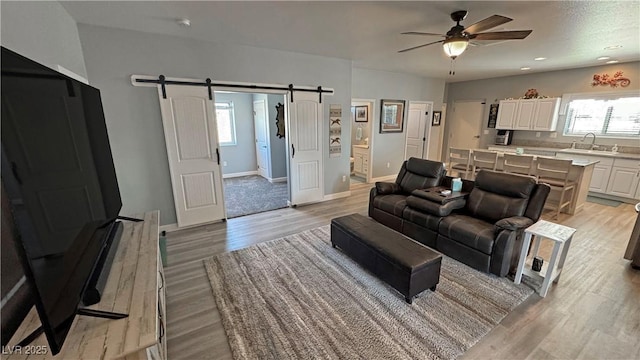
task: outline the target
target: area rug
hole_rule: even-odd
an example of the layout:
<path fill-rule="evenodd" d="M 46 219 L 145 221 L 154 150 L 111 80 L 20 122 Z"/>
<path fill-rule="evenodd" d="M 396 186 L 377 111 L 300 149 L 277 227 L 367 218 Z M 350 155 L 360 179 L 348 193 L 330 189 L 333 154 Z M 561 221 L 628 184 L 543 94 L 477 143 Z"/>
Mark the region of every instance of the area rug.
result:
<path fill-rule="evenodd" d="M 405 303 L 403 296 L 359 266 L 339 250 L 331 248 L 329 227 L 325 226 L 280 239 L 260 244 L 205 260 L 205 264 L 224 327 L 235 359 L 289 359 L 293 358 L 356 359 L 454 359 L 463 353 L 490 331 L 512 310 L 534 291 L 523 285 L 516 285 L 504 278 L 499 278 L 476 271 L 448 257 L 443 257 L 440 282 L 435 293 L 428 290 L 415 298 L 412 305 Z"/>
<path fill-rule="evenodd" d="M 587 196 L 587 197 L 586 201 L 599 204 L 613 207 L 617 207 L 622 204 L 622 202 L 614 200 L 606 199 L 593 196 Z"/>
<path fill-rule="evenodd" d="M 233 218 L 256 213 L 278 209 L 287 207 L 288 193 L 287 182 L 278 182 L 272 183 L 260 176 L 256 175 L 251 175 L 224 179 L 224 189 L 225 205 L 227 212 L 227 218 Z"/>

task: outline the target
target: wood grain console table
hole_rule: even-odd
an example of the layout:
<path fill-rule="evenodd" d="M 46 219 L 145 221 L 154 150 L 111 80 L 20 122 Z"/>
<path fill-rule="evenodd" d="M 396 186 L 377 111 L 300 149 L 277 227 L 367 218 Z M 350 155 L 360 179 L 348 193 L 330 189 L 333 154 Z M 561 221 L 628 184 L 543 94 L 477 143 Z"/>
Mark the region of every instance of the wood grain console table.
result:
<path fill-rule="evenodd" d="M 154 211 L 141 214 L 135 214 L 131 216 L 145 221 L 137 223 L 125 221 L 123 233 L 118 246 L 101 301 L 88 309 L 130 314 L 127 318 L 115 320 L 83 316 L 76 316 L 60 353 L 54 357 L 49 351 L 43 355 L 28 355 L 15 353 L 11 355 L 3 354 L 3 359 L 166 359 L 166 313 L 164 277 L 158 242 L 159 232 L 159 211 Z M 41 324 L 34 306 L 8 344 L 10 349 Z M 43 333 L 29 346 L 48 349 L 48 345 L 45 337 Z"/>

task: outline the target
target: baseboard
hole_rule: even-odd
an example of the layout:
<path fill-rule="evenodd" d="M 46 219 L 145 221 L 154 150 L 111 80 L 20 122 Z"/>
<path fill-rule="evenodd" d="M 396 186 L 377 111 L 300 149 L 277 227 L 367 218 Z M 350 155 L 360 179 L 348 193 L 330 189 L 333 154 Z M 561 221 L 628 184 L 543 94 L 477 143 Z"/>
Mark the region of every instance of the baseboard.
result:
<path fill-rule="evenodd" d="M 159 231 L 162 232 L 162 231 L 171 232 L 179 230 L 183 230 L 197 227 L 202 226 L 218 223 L 222 221 L 226 221 L 226 219 L 218 219 L 220 220 L 216 220 L 208 222 L 197 224 L 185 226 L 181 228 L 178 227 L 177 223 L 175 223 L 164 225 L 159 226 Z"/>
<path fill-rule="evenodd" d="M 246 176 L 253 175 L 258 175 L 258 171 L 256 169 L 255 171 L 239 172 L 237 173 L 223 174 L 223 178 L 230 178 Z"/>
<path fill-rule="evenodd" d="M 163 225 L 159 226 L 159 230 L 160 232 L 164 231 L 169 232 L 175 231 L 179 229 L 177 223 L 173 223 L 171 224 Z"/>
<path fill-rule="evenodd" d="M 348 191 L 344 192 L 336 193 L 332 194 L 324 195 L 323 200 L 324 201 L 330 200 L 347 197 L 351 196 L 351 191 Z"/>
<path fill-rule="evenodd" d="M 371 179 L 371 183 L 378 182 L 391 181 L 396 179 L 397 175 L 398 174 L 393 174 L 395 175 L 390 175 L 381 177 L 373 178 Z"/>
<path fill-rule="evenodd" d="M 268 179 L 271 183 L 282 182 L 287 182 L 287 177 L 280 177 L 278 178 L 268 178 Z"/>
<path fill-rule="evenodd" d="M 605 199 L 610 200 L 618 201 L 624 203 L 632 204 L 636 204 L 639 200 L 620 197 L 618 196 L 601 193 L 593 192 L 588 192 L 588 196 L 596 197 Z"/>

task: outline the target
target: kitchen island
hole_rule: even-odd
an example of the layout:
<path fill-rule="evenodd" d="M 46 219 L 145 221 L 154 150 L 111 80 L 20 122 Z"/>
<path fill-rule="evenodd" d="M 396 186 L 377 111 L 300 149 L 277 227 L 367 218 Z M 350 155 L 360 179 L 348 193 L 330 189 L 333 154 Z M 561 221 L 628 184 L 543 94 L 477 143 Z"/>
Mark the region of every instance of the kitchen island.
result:
<path fill-rule="evenodd" d="M 569 179 L 576 183 L 576 187 L 572 195 L 572 199 L 570 205 L 564 208 L 562 212 L 572 215 L 581 210 L 583 207 L 587 197 L 591 180 L 595 165 L 598 161 L 585 160 L 581 159 L 572 160 L 572 165 L 569 176 Z M 515 149 L 512 151 L 496 151 L 499 157 L 498 159 L 497 170 L 502 170 L 504 153 L 515 153 Z M 548 199 L 557 203 L 559 194 L 551 192 Z M 534 168 L 536 165 L 536 160 L 541 155 L 532 155 L 534 158 Z M 523 154 L 527 156 L 532 154 Z M 552 158 L 551 156 L 545 156 Z"/>

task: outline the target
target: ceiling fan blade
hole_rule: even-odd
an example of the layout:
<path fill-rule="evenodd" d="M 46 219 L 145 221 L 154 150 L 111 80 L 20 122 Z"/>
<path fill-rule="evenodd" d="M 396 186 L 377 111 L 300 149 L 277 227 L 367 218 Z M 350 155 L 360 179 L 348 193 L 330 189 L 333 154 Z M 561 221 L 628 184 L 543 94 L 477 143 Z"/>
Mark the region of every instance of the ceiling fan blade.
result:
<path fill-rule="evenodd" d="M 400 53 L 406 52 L 420 48 L 428 46 L 433 44 L 440 43 L 444 42 L 444 40 L 439 40 L 441 41 L 437 41 L 421 45 L 405 49 L 398 51 Z"/>
<path fill-rule="evenodd" d="M 500 40 L 519 39 L 523 39 L 527 37 L 533 30 L 519 30 L 517 31 L 491 32 L 476 34 L 469 36 L 470 39 L 477 40 Z"/>
<path fill-rule="evenodd" d="M 411 31 L 409 32 L 404 32 L 400 34 L 405 35 L 419 35 L 434 36 L 438 36 L 445 37 L 445 35 L 441 34 L 432 33 L 420 32 Z"/>
<path fill-rule="evenodd" d="M 513 19 L 499 15 L 493 15 L 491 16 L 471 25 L 464 29 L 464 32 L 471 34 L 475 34 L 495 27 L 504 24 L 513 20 Z"/>

